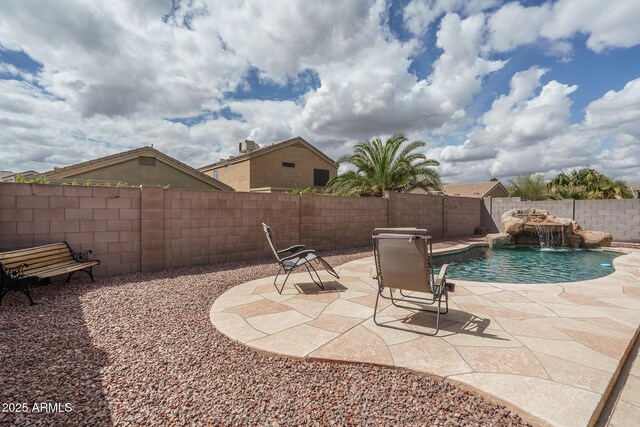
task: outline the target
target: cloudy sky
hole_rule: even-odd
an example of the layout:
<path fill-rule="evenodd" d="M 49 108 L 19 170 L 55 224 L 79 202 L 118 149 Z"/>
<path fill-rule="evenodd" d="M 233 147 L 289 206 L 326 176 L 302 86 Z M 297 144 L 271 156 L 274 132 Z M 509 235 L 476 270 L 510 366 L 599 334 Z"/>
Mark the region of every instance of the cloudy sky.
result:
<path fill-rule="evenodd" d="M 197 168 L 237 152 L 237 141 L 248 138 L 264 145 L 300 135 L 333 157 L 348 153 L 355 142 L 400 131 L 428 143 L 426 154 L 442 163 L 438 169 L 446 182 L 464 182 L 543 171 L 548 178 L 559 171 L 590 165 L 615 178 L 640 182 L 640 0 L 569 0 L 543 1 L 455 0 L 244 1 L 76 0 L 3 0 L 0 16 L 0 169 L 43 171 L 149 144 Z"/>

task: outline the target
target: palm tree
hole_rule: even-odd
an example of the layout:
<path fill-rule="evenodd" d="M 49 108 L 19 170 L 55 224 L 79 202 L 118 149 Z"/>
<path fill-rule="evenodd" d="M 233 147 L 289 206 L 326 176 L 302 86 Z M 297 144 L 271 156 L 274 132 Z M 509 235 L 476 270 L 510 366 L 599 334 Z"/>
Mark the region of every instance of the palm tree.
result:
<path fill-rule="evenodd" d="M 550 198 L 555 200 L 570 199 L 579 200 L 583 200 L 591 198 L 590 194 L 584 186 L 576 185 L 572 182 L 570 182 L 566 185 L 555 187 L 549 195 Z"/>
<path fill-rule="evenodd" d="M 545 185 L 542 174 L 531 174 L 529 175 L 525 175 L 514 177 L 509 180 L 509 189 L 510 196 L 519 197 L 525 200 L 544 200 L 548 198 L 547 186 Z"/>
<path fill-rule="evenodd" d="M 594 169 L 588 168 L 572 170 L 569 174 L 562 172 L 555 177 L 547 184 L 551 197 L 557 199 L 569 198 L 578 199 L 617 199 L 632 198 L 633 194 L 626 183 L 620 180 L 612 180 Z"/>
<path fill-rule="evenodd" d="M 594 194 L 598 196 L 593 198 L 604 199 L 624 199 L 633 198 L 633 194 L 631 190 L 628 185 L 624 181 L 620 180 L 614 180 L 603 183 Z"/>
<path fill-rule="evenodd" d="M 327 185 L 328 190 L 338 194 L 382 197 L 387 195 L 389 191 L 405 192 L 418 188 L 428 191 L 441 189 L 440 175 L 431 167 L 440 165 L 437 161 L 428 158 L 423 154 L 414 152 L 427 144 L 421 141 L 414 141 L 401 148 L 409 140 L 401 133 L 396 133 L 384 143 L 378 138 L 356 144 L 353 154 L 344 156 L 338 159 L 337 164 L 350 164 L 355 166 L 355 171 L 348 171 L 332 179 Z"/>
<path fill-rule="evenodd" d="M 555 192 L 559 189 L 565 187 L 569 185 L 571 181 L 571 177 L 564 172 L 562 171 L 546 184 L 551 193 Z"/>

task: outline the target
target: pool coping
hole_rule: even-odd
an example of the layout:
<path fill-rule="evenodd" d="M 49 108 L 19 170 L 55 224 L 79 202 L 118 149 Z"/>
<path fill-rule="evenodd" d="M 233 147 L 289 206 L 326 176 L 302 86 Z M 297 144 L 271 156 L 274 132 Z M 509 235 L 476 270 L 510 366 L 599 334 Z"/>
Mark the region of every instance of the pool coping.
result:
<path fill-rule="evenodd" d="M 265 337 L 281 334 L 282 330 L 272 334 L 265 334 L 254 327 L 256 323 L 252 325 L 246 319 L 233 319 L 239 322 L 234 326 L 220 320 L 225 318 L 223 312 L 229 308 L 245 306 L 256 302 L 269 300 L 269 304 L 274 302 L 277 304 L 282 303 L 286 304 L 286 300 L 294 298 L 297 296 L 284 295 L 279 303 L 279 298 L 271 294 L 269 286 L 274 277 L 254 281 L 248 282 L 232 288 L 215 301 L 211 309 L 211 319 L 214 325 L 226 336 L 263 353 L 287 356 L 307 360 L 335 362 L 362 363 L 408 369 L 419 374 L 433 376 L 451 381 L 463 388 L 472 390 L 486 397 L 490 400 L 503 404 L 517 412 L 526 420 L 535 424 L 548 425 L 563 425 L 554 422 L 511 401 L 493 393 L 465 380 L 464 374 L 456 379 L 456 374 L 442 375 L 436 370 L 432 372 L 427 369 L 417 369 L 394 362 L 392 364 L 386 363 L 379 363 L 374 360 L 352 360 L 348 357 L 325 354 L 318 355 L 318 350 L 328 345 L 358 326 L 363 326 L 370 318 L 363 318 L 354 326 L 345 332 L 333 337 L 322 345 L 306 353 L 292 354 L 293 352 L 280 347 L 272 348 L 264 345 Z M 569 283 L 573 285 L 596 286 L 601 286 L 603 282 L 609 282 L 618 280 L 618 276 L 624 276 L 628 271 L 629 257 L 635 263 L 632 269 L 640 268 L 640 256 L 631 256 L 632 254 L 640 255 L 640 252 L 635 251 L 628 248 L 615 248 L 610 251 L 623 254 L 614 260 L 615 271 L 605 277 L 577 282 L 571 282 L 560 284 L 545 284 L 549 287 L 558 287 L 562 289 L 560 296 L 565 292 L 564 287 Z M 626 337 L 627 343 L 621 355 L 617 358 L 613 372 L 609 372 L 609 377 L 605 388 L 599 392 L 595 392 L 600 396 L 596 405 L 592 408 L 590 416 L 585 424 L 590 425 L 595 423 L 618 377 L 626 359 L 638 336 L 639 329 L 637 322 L 633 327 L 633 333 Z M 346 273 L 345 279 L 346 286 L 350 283 L 356 284 L 357 275 L 352 274 L 355 267 L 360 269 L 360 280 L 366 282 L 366 274 L 362 269 L 363 263 L 371 262 L 372 257 L 344 264 L 338 268 L 341 278 Z M 512 286 L 516 288 L 521 288 L 529 286 L 542 286 L 537 284 L 522 284 L 488 283 L 456 280 L 461 287 L 477 288 L 485 286 L 498 288 Z M 468 244 L 461 244 L 447 249 L 434 250 L 434 254 L 456 253 L 478 246 L 487 246 L 486 242 L 473 242 Z M 229 300 L 221 308 L 219 301 L 224 301 L 225 295 L 231 299 L 236 298 L 235 305 L 228 306 Z M 248 339 L 247 333 L 247 326 L 260 334 L 265 335 L 256 338 L 257 334 L 253 334 L 253 339 Z M 259 295 L 248 291 L 251 286 L 255 288 L 262 287 L 265 292 Z M 304 275 L 292 276 L 293 280 L 305 282 Z M 264 315 L 266 317 L 278 317 L 278 312 Z M 301 329 L 302 324 L 298 323 L 289 329 Z M 359 284 L 354 292 L 362 291 L 362 284 Z M 621 295 L 630 298 L 634 298 L 624 294 L 624 286 Z M 373 287 L 373 283 L 369 277 L 369 285 Z M 240 298 L 243 294 L 250 298 Z M 557 381 L 550 377 L 548 381 Z M 303 324 L 312 323 L 314 319 Z M 456 299 L 455 293 L 451 301 Z M 640 309 L 633 309 L 640 313 Z M 292 289 L 287 285 L 289 291 Z M 625 327 L 632 327 L 626 324 Z M 263 298 L 254 298 L 259 296 Z"/>

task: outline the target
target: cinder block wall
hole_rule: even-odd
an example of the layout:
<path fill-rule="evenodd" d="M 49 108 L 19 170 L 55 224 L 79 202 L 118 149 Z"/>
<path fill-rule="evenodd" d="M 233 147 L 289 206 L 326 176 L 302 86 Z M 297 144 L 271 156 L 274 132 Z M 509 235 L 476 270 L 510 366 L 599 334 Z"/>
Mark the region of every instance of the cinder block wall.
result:
<path fill-rule="evenodd" d="M 628 199 L 624 200 L 575 200 L 575 220 L 585 229 L 606 231 L 611 233 L 616 241 L 631 242 L 640 242 L 640 199 Z"/>
<path fill-rule="evenodd" d="M 393 192 L 389 194 L 389 227 L 410 227 L 425 228 L 429 230 L 434 238 L 440 238 L 445 237 L 444 231 L 445 218 L 444 201 L 445 197 L 441 196 L 419 194 L 397 193 Z M 475 199 L 479 205 L 481 199 Z"/>
<path fill-rule="evenodd" d="M 103 263 L 93 269 L 97 275 L 111 275 L 141 270 L 141 196 L 140 189 L 120 188 L 20 184 L 6 183 L 0 185 L 0 251 L 67 241 L 74 250 L 81 251 L 91 249 L 95 257 Z"/>
<path fill-rule="evenodd" d="M 613 236 L 615 241 L 626 242 L 640 242 L 640 199 L 614 200 L 568 200 L 522 201 L 518 198 L 485 198 L 484 203 L 485 209 L 490 213 L 482 216 L 484 226 L 490 231 L 496 231 L 500 229 L 500 216 L 509 209 L 522 209 L 531 208 L 547 210 L 555 216 L 575 219 L 583 229 L 610 232 Z"/>
<path fill-rule="evenodd" d="M 164 190 L 164 268 L 230 261 L 272 256 L 261 226 L 262 221 L 270 225 L 274 233 L 276 246 L 281 249 L 300 243 L 300 197 L 292 195 L 243 193 L 239 192 L 206 192 L 195 190 Z"/>
<path fill-rule="evenodd" d="M 444 205 L 444 235 L 447 237 L 455 237 L 469 235 L 473 235 L 477 227 L 481 226 L 481 212 L 483 204 L 481 199 L 466 197 L 443 197 Z"/>
<path fill-rule="evenodd" d="M 102 264 L 95 269 L 98 276 L 140 271 L 154 271 L 175 267 L 254 258 L 272 255 L 259 225 L 264 221 L 272 227 L 279 249 L 298 243 L 320 250 L 369 245 L 371 231 L 377 227 L 417 227 L 429 229 L 435 238 L 471 235 L 481 223 L 489 230 L 497 229 L 502 213 L 509 209 L 531 207 L 547 210 L 558 216 L 574 218 L 586 229 L 611 232 L 617 241 L 640 242 L 640 200 L 558 201 L 527 202 L 516 198 L 500 198 L 486 199 L 391 193 L 388 199 L 374 198 L 220 192 L 197 190 L 164 190 L 160 187 L 122 188 L 0 183 L 0 251 L 66 241 L 76 250 L 91 249 Z"/>
<path fill-rule="evenodd" d="M 371 233 L 374 228 L 387 226 L 387 200 L 380 198 L 321 196 L 302 194 L 300 198 L 301 202 L 301 232 L 302 244 L 315 249 L 331 249 L 369 245 L 371 241 Z"/>

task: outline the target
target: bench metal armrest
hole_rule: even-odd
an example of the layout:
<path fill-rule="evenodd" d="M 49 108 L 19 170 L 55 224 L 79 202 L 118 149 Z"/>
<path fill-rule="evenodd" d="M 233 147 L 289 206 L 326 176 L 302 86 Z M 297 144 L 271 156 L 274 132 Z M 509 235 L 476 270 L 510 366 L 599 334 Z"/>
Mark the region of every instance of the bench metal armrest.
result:
<path fill-rule="evenodd" d="M 72 255 L 74 259 L 78 262 L 82 263 L 85 262 L 92 261 L 89 257 L 90 254 L 92 254 L 92 250 L 89 250 L 78 252 L 71 250 Z"/>
<path fill-rule="evenodd" d="M 281 258 L 280 261 L 284 261 L 297 258 L 301 258 L 309 254 L 313 254 L 316 252 L 313 250 L 303 250 L 301 251 L 286 257 Z"/>
<path fill-rule="evenodd" d="M 24 273 L 24 269 L 28 267 L 28 264 L 24 263 L 14 267 L 5 267 L 4 269 L 6 273 L 6 274 L 10 279 L 17 280 L 27 277 Z"/>

